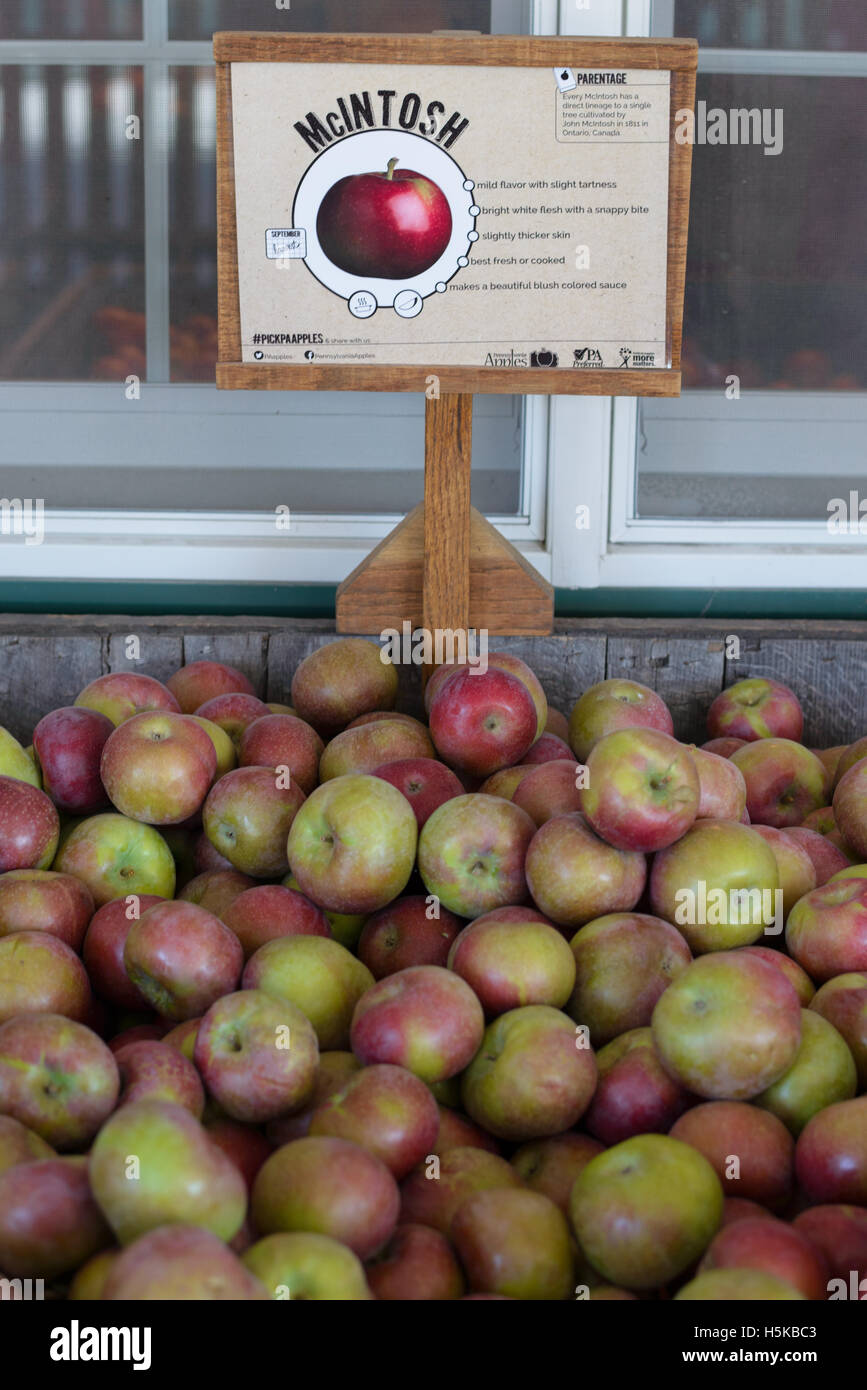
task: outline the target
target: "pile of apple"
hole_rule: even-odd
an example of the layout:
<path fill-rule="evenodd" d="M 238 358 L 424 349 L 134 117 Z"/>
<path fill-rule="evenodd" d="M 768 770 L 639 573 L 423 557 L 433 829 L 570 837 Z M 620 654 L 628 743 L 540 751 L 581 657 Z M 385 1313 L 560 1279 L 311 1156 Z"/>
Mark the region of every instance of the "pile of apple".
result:
<path fill-rule="evenodd" d="M 297 667 L 289 706 L 261 703 L 243 674 L 212 661 L 187 664 L 165 684 L 142 674 L 106 674 L 37 724 L 29 750 L 0 730 L 0 1277 L 45 1280 L 51 1296 L 78 1299 L 867 1299 L 867 737 L 841 749 L 808 750 L 798 698 L 775 680 L 745 679 L 713 701 L 703 748 L 678 742 L 664 700 L 637 682 L 609 679 L 582 694 L 569 718 L 549 708 L 537 676 L 515 655 L 491 654 L 487 670 L 442 665 L 426 685 L 427 723 L 395 711 L 399 676 L 374 643 L 352 638 L 321 647 Z"/>

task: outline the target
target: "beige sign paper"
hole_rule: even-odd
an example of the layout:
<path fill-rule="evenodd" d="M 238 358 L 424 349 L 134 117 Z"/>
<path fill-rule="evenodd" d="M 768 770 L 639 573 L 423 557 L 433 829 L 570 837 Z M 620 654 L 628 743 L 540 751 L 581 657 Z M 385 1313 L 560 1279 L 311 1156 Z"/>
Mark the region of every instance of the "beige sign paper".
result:
<path fill-rule="evenodd" d="M 232 81 L 239 276 L 243 361 L 336 364 L 642 369 L 669 366 L 666 326 L 670 73 L 662 71 L 357 64 L 234 63 Z"/>

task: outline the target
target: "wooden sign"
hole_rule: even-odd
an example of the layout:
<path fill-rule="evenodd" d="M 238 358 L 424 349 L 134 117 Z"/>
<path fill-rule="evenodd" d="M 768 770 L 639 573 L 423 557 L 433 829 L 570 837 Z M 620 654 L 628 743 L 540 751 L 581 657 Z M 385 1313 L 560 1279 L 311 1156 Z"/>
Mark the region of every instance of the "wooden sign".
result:
<path fill-rule="evenodd" d="M 628 395 L 678 395 L 691 149 L 675 140 L 676 113 L 693 106 L 697 49 L 692 41 L 446 36 L 290 35 L 217 33 L 220 350 L 216 384 L 224 388 L 425 391 Z"/>

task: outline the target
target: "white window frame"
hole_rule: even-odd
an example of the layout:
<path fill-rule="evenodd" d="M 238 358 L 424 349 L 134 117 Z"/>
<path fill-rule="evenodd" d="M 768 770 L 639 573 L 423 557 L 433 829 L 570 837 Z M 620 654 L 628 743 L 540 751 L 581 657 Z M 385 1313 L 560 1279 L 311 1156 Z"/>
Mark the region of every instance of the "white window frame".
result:
<path fill-rule="evenodd" d="M 277 531 L 273 513 L 252 512 L 75 510 L 50 507 L 46 498 L 44 542 L 27 546 L 20 537 L 0 537 L 0 580 L 100 580 L 162 582 L 336 583 L 343 579 L 398 522 L 399 514 L 294 514 L 290 531 Z M 47 65 L 127 65 L 144 67 L 146 128 L 143 152 L 146 214 L 145 244 L 168 246 L 169 210 L 168 164 L 163 156 L 165 103 L 159 103 L 160 87 L 170 66 L 209 66 L 213 60 L 210 43 L 168 40 L 168 0 L 145 0 L 143 40 L 127 41 L 10 41 L 3 44 L 3 55 L 14 62 Z M 546 397 L 526 397 L 522 431 L 523 461 L 520 505 L 517 514 L 488 518 L 549 580 L 552 576 L 548 489 L 550 404 Z M 142 398 L 158 406 L 162 391 L 203 408 L 219 408 L 220 393 L 210 386 L 168 385 L 169 259 L 150 257 L 146 280 L 148 383 L 142 386 Z M 75 392 L 76 408 L 111 409 L 124 392 L 121 384 L 0 382 L 0 406 L 35 412 L 55 408 L 59 392 Z M 556 34 L 560 0 L 529 0 L 532 34 Z M 327 415 L 327 397 L 311 393 L 311 408 Z M 517 13 L 522 0 L 510 0 Z M 518 27 L 505 22 L 504 33 Z"/>

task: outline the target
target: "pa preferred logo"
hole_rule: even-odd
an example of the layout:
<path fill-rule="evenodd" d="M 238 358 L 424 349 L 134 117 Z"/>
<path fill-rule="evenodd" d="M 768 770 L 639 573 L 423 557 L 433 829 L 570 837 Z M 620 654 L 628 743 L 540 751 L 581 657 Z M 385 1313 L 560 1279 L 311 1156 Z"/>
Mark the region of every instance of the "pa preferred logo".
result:
<path fill-rule="evenodd" d="M 603 360 L 600 350 L 589 347 L 574 349 L 573 368 L 584 369 L 598 367 L 602 366 Z"/>

